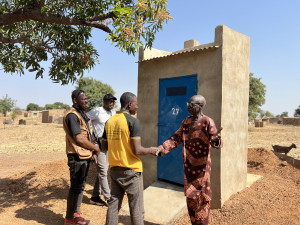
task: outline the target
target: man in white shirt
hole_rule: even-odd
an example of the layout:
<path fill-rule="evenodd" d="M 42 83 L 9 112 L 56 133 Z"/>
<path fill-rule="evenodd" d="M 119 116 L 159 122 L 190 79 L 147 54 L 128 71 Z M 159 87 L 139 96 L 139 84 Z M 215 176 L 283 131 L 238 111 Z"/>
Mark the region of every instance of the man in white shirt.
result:
<path fill-rule="evenodd" d="M 94 186 L 92 196 L 90 200 L 90 203 L 102 206 L 104 205 L 107 206 L 106 202 L 110 199 L 110 195 L 111 196 L 107 178 L 107 173 L 109 164 L 108 163 L 108 158 L 107 151 L 102 150 L 101 145 L 101 139 L 103 134 L 106 121 L 116 112 L 114 108 L 115 104 L 115 100 L 118 100 L 111 94 L 106 94 L 103 98 L 103 107 L 98 107 L 93 109 L 86 113 L 87 117 L 91 120 L 93 129 L 93 133 L 97 140 L 100 149 L 100 153 L 98 156 L 98 161 L 96 165 L 97 171 L 98 172 Z M 104 197 L 105 201 L 100 198 L 101 193 Z"/>

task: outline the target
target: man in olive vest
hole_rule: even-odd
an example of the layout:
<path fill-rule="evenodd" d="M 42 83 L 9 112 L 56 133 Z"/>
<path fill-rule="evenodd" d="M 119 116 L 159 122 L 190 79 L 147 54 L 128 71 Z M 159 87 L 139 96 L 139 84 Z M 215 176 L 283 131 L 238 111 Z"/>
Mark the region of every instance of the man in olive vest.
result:
<path fill-rule="evenodd" d="M 80 90 L 76 90 L 72 92 L 72 96 L 73 105 L 70 110 L 67 111 L 63 119 L 63 125 L 66 135 L 66 151 L 68 159 L 68 164 L 70 172 L 70 187 L 67 202 L 67 209 L 65 221 L 65 225 L 86 225 L 90 224 L 90 220 L 85 220 L 81 215 L 80 208 L 83 196 L 83 192 L 86 182 L 89 168 L 90 160 L 93 155 L 98 155 L 100 151 L 98 147 L 91 142 L 91 134 L 89 128 L 88 121 L 84 113 L 88 105 L 87 97 L 84 91 Z"/>

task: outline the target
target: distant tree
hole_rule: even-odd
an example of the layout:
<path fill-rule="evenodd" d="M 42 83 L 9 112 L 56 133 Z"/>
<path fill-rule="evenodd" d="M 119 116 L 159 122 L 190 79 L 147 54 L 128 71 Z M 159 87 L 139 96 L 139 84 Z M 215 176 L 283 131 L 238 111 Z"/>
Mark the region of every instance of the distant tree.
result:
<path fill-rule="evenodd" d="M 289 117 L 288 114 L 288 112 L 284 112 L 280 115 L 281 119 L 283 117 Z"/>
<path fill-rule="evenodd" d="M 53 103 L 53 104 L 56 110 L 57 109 L 69 109 L 70 107 L 70 106 L 61 102 L 57 102 Z"/>
<path fill-rule="evenodd" d="M 77 89 L 81 89 L 85 91 L 88 97 L 89 104 L 88 108 L 91 109 L 98 106 L 102 106 L 103 104 L 103 98 L 106 94 L 110 93 L 114 96 L 115 92 L 110 85 L 103 83 L 102 82 L 92 78 L 87 77 L 89 78 L 81 78 L 77 81 L 77 85 L 76 87 Z"/>
<path fill-rule="evenodd" d="M 1 99 L 0 100 L 0 108 L 1 112 L 5 115 L 3 116 L 6 116 L 8 111 L 9 113 L 13 108 L 15 105 L 16 100 L 14 100 L 9 97 L 8 97 L 7 93 L 6 96 Z"/>
<path fill-rule="evenodd" d="M 52 104 L 46 104 L 45 107 L 46 110 L 50 110 L 54 109 L 54 105 Z"/>
<path fill-rule="evenodd" d="M 296 110 L 295 109 L 294 117 L 300 117 L 300 104 Z"/>
<path fill-rule="evenodd" d="M 11 115 L 11 119 L 14 120 L 17 116 L 20 111 L 21 113 L 21 109 L 17 107 L 15 107 L 12 112 Z"/>
<path fill-rule="evenodd" d="M 70 106 L 61 102 L 56 102 L 52 104 L 46 104 L 45 107 L 46 110 L 57 109 L 69 109 L 70 107 Z"/>
<path fill-rule="evenodd" d="M 17 111 L 15 110 L 13 110 L 10 116 L 11 116 L 11 119 L 14 120 L 17 116 Z"/>
<path fill-rule="evenodd" d="M 267 111 L 262 111 L 260 114 L 261 117 L 265 117 L 263 116 L 270 117 L 274 117 L 274 116 L 271 112 Z"/>
<path fill-rule="evenodd" d="M 33 103 L 29 103 L 26 108 L 26 111 L 38 111 L 43 109 L 43 107 L 41 107 L 37 104 Z"/>
<path fill-rule="evenodd" d="M 253 73 L 250 73 L 249 78 L 249 101 L 248 116 L 254 118 L 258 115 L 257 114 L 261 112 L 260 106 L 262 106 L 265 102 L 266 86 L 261 82 L 261 78 L 255 78 Z"/>
<path fill-rule="evenodd" d="M 121 50 L 133 55 L 143 43 L 146 47 L 152 47 L 156 33 L 162 30 L 163 23 L 167 22 L 171 18 L 167 9 L 167 0 L 121 0 L 117 1 L 113 0 L 78 0 L 74 1 L 70 0 L 57 0 L 53 1 L 37 0 L 2 0 L 0 6 L 0 64 L 2 64 L 4 72 L 24 74 L 24 70 L 27 69 L 31 72 L 35 72 L 37 78 L 43 78 L 45 71 L 42 62 L 47 61 L 52 63 L 48 73 L 51 80 L 65 84 L 75 81 L 83 75 L 83 71 L 91 68 L 95 66 L 99 54 L 90 41 L 92 29 L 96 29 L 104 32 L 108 35 L 106 39 Z"/>
<path fill-rule="evenodd" d="M 267 111 L 266 110 L 265 116 L 270 117 L 274 117 L 274 116 L 271 112 Z"/>

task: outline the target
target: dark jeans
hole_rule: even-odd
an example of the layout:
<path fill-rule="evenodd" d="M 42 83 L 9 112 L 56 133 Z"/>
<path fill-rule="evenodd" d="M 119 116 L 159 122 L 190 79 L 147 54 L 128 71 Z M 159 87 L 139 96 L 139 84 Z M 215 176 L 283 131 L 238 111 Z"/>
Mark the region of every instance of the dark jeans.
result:
<path fill-rule="evenodd" d="M 144 225 L 144 213 L 143 190 L 143 180 L 142 173 L 132 170 L 128 168 L 118 167 L 110 167 L 111 183 L 111 197 L 108 203 L 108 208 L 106 220 L 106 225 L 118 225 L 118 213 L 121 207 L 122 202 L 125 192 L 127 193 L 129 207 L 131 220 L 132 225 Z"/>
<path fill-rule="evenodd" d="M 70 172 L 70 187 L 68 196 L 67 201 L 67 207 L 66 218 L 68 219 L 72 219 L 75 212 L 80 212 L 80 208 L 83 196 L 83 192 L 85 187 L 89 169 L 90 159 L 86 160 L 80 160 L 77 154 L 69 154 L 67 155 L 68 159 L 68 164 Z"/>

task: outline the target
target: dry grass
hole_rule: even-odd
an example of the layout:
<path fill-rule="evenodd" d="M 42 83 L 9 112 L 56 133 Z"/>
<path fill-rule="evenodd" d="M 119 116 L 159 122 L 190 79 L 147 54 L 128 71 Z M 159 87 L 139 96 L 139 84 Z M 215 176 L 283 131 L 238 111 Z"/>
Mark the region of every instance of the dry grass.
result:
<path fill-rule="evenodd" d="M 300 126 L 285 125 L 273 124 L 269 124 L 265 127 L 255 127 L 252 125 L 249 126 L 248 133 L 248 148 L 256 148 L 260 147 L 270 149 L 272 149 L 272 145 L 276 145 L 289 146 L 293 143 L 299 148 L 293 149 L 288 153 L 288 155 L 297 159 L 300 159 Z"/>
<path fill-rule="evenodd" d="M 6 140 L 0 144 L 0 153 L 21 153 L 54 152 L 65 152 L 65 134 L 62 125 L 54 124 L 50 124 L 36 123 L 31 125 L 14 125 L 14 127 L 8 126 L 4 129 L 0 129 L 0 140 Z"/>

